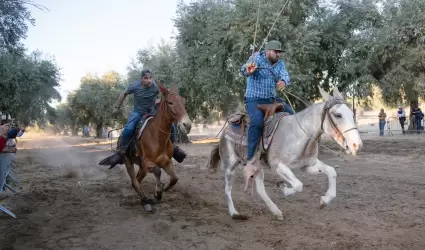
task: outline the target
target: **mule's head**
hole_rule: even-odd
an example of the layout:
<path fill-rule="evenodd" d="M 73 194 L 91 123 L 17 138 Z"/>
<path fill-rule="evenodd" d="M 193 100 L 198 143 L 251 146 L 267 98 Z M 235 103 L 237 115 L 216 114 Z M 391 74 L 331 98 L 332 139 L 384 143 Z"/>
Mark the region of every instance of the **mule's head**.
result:
<path fill-rule="evenodd" d="M 167 110 L 170 114 L 174 120 L 178 122 L 178 126 L 183 133 L 189 133 L 191 129 L 192 123 L 191 119 L 189 117 L 185 108 L 185 99 L 179 95 L 178 90 L 178 86 L 174 85 L 170 90 L 166 88 L 160 84 L 158 84 L 160 91 L 163 95 L 163 101 L 166 106 Z"/>
<path fill-rule="evenodd" d="M 350 154 L 357 155 L 363 145 L 362 141 L 354 120 L 354 115 L 352 111 L 346 104 L 342 95 L 336 87 L 333 90 L 333 97 L 327 93 L 321 88 L 319 87 L 320 92 L 322 96 L 325 101 L 325 105 L 322 116 L 322 128 L 325 134 L 329 135 L 334 140 Z"/>

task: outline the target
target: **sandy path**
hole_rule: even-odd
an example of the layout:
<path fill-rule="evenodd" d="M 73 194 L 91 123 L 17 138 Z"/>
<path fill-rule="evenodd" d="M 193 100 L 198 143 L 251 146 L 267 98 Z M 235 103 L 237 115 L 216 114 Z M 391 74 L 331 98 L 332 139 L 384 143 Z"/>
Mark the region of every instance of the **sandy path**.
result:
<path fill-rule="evenodd" d="M 228 216 L 224 193 L 223 172 L 211 175 L 201 167 L 207 158 L 211 144 L 191 144 L 182 146 L 190 155 L 183 164 L 177 164 L 176 169 L 180 182 L 169 192 L 164 194 L 162 202 L 156 205 L 157 213 L 145 214 L 122 165 L 109 171 L 95 162 L 108 154 L 109 145 L 94 144 L 80 138 L 50 137 L 42 139 L 28 136 L 21 141 L 18 156 L 19 176 L 23 189 L 5 203 L 19 217 L 15 220 L 0 213 L 0 249 L 245 249 L 425 249 L 425 178 L 423 144 L 420 140 L 366 139 L 363 154 L 348 161 L 324 152 L 320 157 L 324 162 L 337 167 L 337 198 L 326 209 L 318 210 L 319 197 L 326 192 L 327 182 L 325 175 L 309 176 L 295 169 L 295 173 L 304 184 L 303 192 L 284 199 L 274 185 L 280 180 L 268 170 L 266 174 L 266 189 L 271 198 L 284 213 L 284 221 L 275 221 L 264 203 L 256 196 L 252 197 L 242 192 L 243 184 L 240 175 L 236 179 L 233 192 L 235 205 L 240 212 L 250 216 L 249 221 L 234 221 Z M 154 177 L 150 174 L 143 183 L 145 189 L 152 195 L 154 190 Z M 166 182 L 168 178 L 164 172 L 163 178 Z"/>

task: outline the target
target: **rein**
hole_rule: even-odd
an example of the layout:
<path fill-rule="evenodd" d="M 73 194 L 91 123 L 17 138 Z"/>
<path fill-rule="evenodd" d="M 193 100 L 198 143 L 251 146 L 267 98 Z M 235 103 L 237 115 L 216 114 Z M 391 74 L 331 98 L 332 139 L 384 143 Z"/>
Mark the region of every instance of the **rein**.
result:
<path fill-rule="evenodd" d="M 343 132 L 341 132 L 339 128 L 338 128 L 329 112 L 330 108 L 337 104 L 345 104 L 345 101 L 341 99 L 335 98 L 333 98 L 326 101 L 325 102 L 325 106 L 322 112 L 321 125 L 321 129 L 324 134 L 323 125 L 327 114 L 328 118 L 328 119 L 333 129 L 337 132 L 338 136 L 343 138 L 344 141 L 346 141 L 344 134 L 345 133 L 355 129 L 357 130 L 357 127 L 355 127 L 348 129 Z M 309 105 L 304 101 L 302 99 L 286 90 L 281 90 L 282 94 L 285 96 L 289 103 L 292 109 L 295 110 L 287 95 L 284 93 L 286 92 L 299 100 L 304 103 L 307 107 L 312 106 L 310 105 Z M 277 83 L 279 79 L 276 75 L 270 68 L 264 67 L 259 67 L 256 69 L 265 69 L 271 72 Z M 299 122 L 297 116 L 296 118 L 297 122 L 300 127 L 303 131 L 310 139 L 315 140 L 309 136 L 308 135 L 302 127 Z M 335 153 L 339 156 L 340 156 L 338 153 L 331 149 L 324 146 L 319 143 L 319 147 L 320 146 L 329 150 Z M 332 136 L 330 137 L 334 140 Z"/>
<path fill-rule="evenodd" d="M 172 117 L 172 123 L 173 123 L 178 120 L 175 117 L 175 113 L 171 108 L 167 102 L 166 97 L 165 99 L 164 96 L 162 98 L 161 96 L 161 100 L 159 104 L 160 108 L 164 109 L 164 114 L 170 112 Z M 163 130 L 159 127 L 158 126 L 158 130 L 165 134 L 169 135 L 173 134 L 171 132 L 167 132 Z M 167 93 L 170 94 L 170 95 L 175 93 Z M 160 104 L 165 103 L 162 105 Z"/>
<path fill-rule="evenodd" d="M 332 98 L 332 99 L 325 101 L 325 105 L 322 112 L 321 121 L 321 129 L 324 134 L 323 125 L 327 114 L 330 123 L 334 130 L 335 131 L 346 141 L 346 140 L 343 134 L 350 131 L 356 129 L 357 131 L 357 127 L 354 127 L 344 131 L 342 133 L 333 120 L 329 112 L 330 108 L 337 104 L 345 104 L 344 100 L 336 98 Z M 295 97 L 303 102 L 308 106 L 302 99 L 293 94 L 288 91 L 282 89 L 281 93 L 285 96 L 289 103 L 289 104 L 294 111 L 295 114 L 295 112 L 294 108 L 290 100 L 286 94 L 284 93 L 286 92 L 291 95 Z M 319 143 L 318 144 L 319 146 L 326 149 L 331 152 L 340 157 L 344 159 L 344 155 L 342 155 L 338 152 L 327 147 Z M 319 140 L 317 139 L 319 138 L 314 139 L 309 136 L 307 132 L 303 129 L 298 119 L 294 114 L 296 120 L 299 126 L 303 131 L 306 135 L 306 136 L 315 141 Z M 335 141 L 335 140 L 331 135 L 330 137 Z"/>
<path fill-rule="evenodd" d="M 329 101 L 330 102 L 326 101 L 325 106 L 322 113 L 321 126 L 321 130 L 324 131 L 323 128 L 324 121 L 326 117 L 327 114 L 328 118 L 328 119 L 332 127 L 337 133 L 338 135 L 344 139 L 345 142 L 346 140 L 343 134 L 352 130 L 357 130 L 357 127 L 354 127 L 346 130 L 342 132 L 341 131 L 337 126 L 332 118 L 332 117 L 329 112 L 330 108 L 335 105 L 338 104 L 345 104 L 344 100 L 336 98 L 334 98 Z"/>

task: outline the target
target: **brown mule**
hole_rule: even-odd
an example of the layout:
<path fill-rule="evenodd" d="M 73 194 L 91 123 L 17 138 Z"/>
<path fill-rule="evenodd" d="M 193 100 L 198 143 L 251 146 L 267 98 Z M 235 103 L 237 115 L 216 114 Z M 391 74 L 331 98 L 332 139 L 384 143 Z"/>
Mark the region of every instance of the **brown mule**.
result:
<path fill-rule="evenodd" d="M 156 203 L 152 200 L 148 199 L 141 186 L 141 183 L 147 173 L 152 172 L 156 178 L 156 199 L 161 200 L 163 191 L 167 191 L 177 183 L 178 179 L 174 171 L 173 160 L 174 146 L 170 139 L 170 134 L 172 123 L 177 121 L 179 127 L 183 130 L 190 131 L 191 121 L 185 109 L 185 99 L 178 94 L 178 88 L 175 86 L 169 90 L 158 83 L 158 86 L 162 95 L 155 117 L 150 120 L 142 132 L 142 134 L 136 139 L 134 143 L 131 143 L 124 159 L 124 163 L 131 180 L 133 188 L 141 198 L 141 202 L 146 211 L 152 212 L 152 205 Z M 170 176 L 170 182 L 164 187 L 160 180 L 161 174 L 161 168 Z M 139 170 L 136 176 L 134 165 L 135 163 L 139 165 Z"/>

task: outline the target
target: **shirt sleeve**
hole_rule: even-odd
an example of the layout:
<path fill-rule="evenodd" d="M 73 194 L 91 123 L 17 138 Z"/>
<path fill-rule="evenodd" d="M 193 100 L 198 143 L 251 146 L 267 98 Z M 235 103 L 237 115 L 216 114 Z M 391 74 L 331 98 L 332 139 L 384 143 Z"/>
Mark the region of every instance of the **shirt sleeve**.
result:
<path fill-rule="evenodd" d="M 131 83 L 127 88 L 124 93 L 124 94 L 128 95 L 129 94 L 133 94 L 136 88 L 134 87 L 137 86 L 133 83 Z"/>
<path fill-rule="evenodd" d="M 258 58 L 259 53 L 257 52 L 255 53 L 249 57 L 249 58 L 246 63 L 242 65 L 241 70 L 241 74 L 246 77 L 247 75 L 248 77 L 247 72 L 247 64 L 252 62 L 253 61 L 252 59 L 254 56 L 254 62 L 257 66 L 258 68 L 259 66 L 259 56 Z M 253 73 L 255 74 L 258 73 L 258 69 L 257 71 Z"/>
<path fill-rule="evenodd" d="M 286 86 L 290 85 L 291 83 L 289 73 L 287 72 L 285 63 L 282 60 L 281 62 L 278 66 L 276 70 L 277 71 L 279 80 L 280 80 L 284 81 Z"/>

